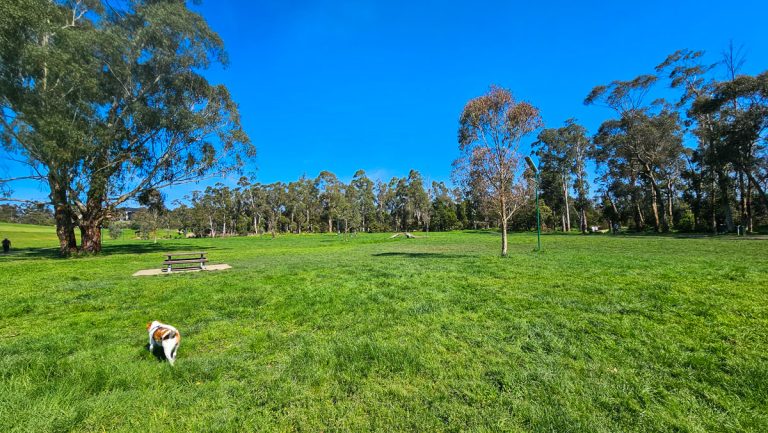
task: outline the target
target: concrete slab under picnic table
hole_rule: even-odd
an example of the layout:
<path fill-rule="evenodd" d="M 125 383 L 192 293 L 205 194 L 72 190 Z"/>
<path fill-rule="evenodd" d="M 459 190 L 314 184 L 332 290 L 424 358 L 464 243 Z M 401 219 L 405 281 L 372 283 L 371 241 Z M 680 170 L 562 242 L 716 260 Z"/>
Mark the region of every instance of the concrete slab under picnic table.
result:
<path fill-rule="evenodd" d="M 215 271 L 222 270 L 231 269 L 231 266 L 227 264 L 216 264 L 212 265 L 208 265 L 203 269 L 195 268 L 191 268 L 176 270 L 171 271 L 173 272 L 167 272 L 166 270 L 157 268 L 153 269 L 140 270 L 134 273 L 133 276 L 140 276 L 163 275 L 168 275 L 186 273 L 192 272 L 209 271 Z"/>

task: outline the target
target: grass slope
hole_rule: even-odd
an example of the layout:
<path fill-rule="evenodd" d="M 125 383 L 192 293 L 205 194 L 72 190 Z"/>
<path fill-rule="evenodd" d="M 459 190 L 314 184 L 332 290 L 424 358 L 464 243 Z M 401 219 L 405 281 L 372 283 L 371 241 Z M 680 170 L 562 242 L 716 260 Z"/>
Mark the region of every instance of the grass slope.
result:
<path fill-rule="evenodd" d="M 102 256 L 62 260 L 29 248 L 0 259 L 0 389 L 0 431 L 476 431 L 616 432 L 621 431 L 768 431 L 768 242 L 720 238 L 682 239 L 667 237 L 545 236 L 542 254 L 530 252 L 536 239 L 529 235 L 511 235 L 510 259 L 497 258 L 499 235 L 486 233 L 438 233 L 418 240 L 388 239 L 388 235 L 362 235 L 348 241 L 329 235 L 165 241 L 155 245 L 150 242 L 109 242 Z M 207 250 L 213 263 L 230 263 L 230 271 L 136 278 L 129 276 L 138 269 L 158 267 L 162 250 Z M 175 368 L 155 361 L 142 345 L 146 344 L 145 323 L 156 318 L 179 327 L 184 336 Z M 47 232 L 47 245 L 55 245 L 52 230 L 1 226 L 0 235 L 14 229 L 14 245 L 40 246 Z"/>

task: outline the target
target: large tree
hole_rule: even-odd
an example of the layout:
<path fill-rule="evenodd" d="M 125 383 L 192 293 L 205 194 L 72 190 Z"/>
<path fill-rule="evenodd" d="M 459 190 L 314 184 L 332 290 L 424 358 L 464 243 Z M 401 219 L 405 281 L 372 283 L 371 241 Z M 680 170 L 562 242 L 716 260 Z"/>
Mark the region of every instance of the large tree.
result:
<path fill-rule="evenodd" d="M 498 215 L 502 234 L 501 254 L 506 257 L 508 253 L 507 238 L 508 221 L 516 211 L 525 197 L 524 188 L 518 180 L 519 146 L 522 138 L 538 129 L 543 125 L 538 108 L 525 101 L 517 101 L 509 90 L 496 86 L 491 86 L 488 92 L 481 96 L 471 99 L 465 106 L 459 120 L 458 142 L 461 155 L 454 164 L 459 177 L 464 180 L 466 184 L 483 191 L 482 195 L 490 198 Z"/>
<path fill-rule="evenodd" d="M 314 187 L 319 193 L 319 199 L 322 204 L 322 208 L 325 214 L 328 227 L 328 232 L 334 232 L 333 221 L 338 220 L 341 211 L 345 204 L 344 184 L 333 173 L 324 170 L 320 172 L 315 180 Z M 340 230 L 337 223 L 337 231 Z"/>
<path fill-rule="evenodd" d="M 13 0 L 2 7 L 14 14 L 12 27 L 3 26 L 0 48 L 0 96 L 3 146 L 10 156 L 28 165 L 33 176 L 46 182 L 55 214 L 62 253 L 74 251 L 74 227 L 81 229 L 81 251 L 98 252 L 101 248 L 100 227 L 117 207 L 141 193 L 238 169 L 254 149 L 241 128 L 237 108 L 224 85 L 211 85 L 200 73 L 213 63 L 227 64 L 222 41 L 201 16 L 188 9 L 184 1 L 127 1 L 119 6 L 93 1 Z"/>
<path fill-rule="evenodd" d="M 693 105 L 692 112 L 696 114 L 713 116 L 716 122 L 714 133 L 723 142 L 720 156 L 724 162 L 732 164 L 740 173 L 744 173 L 752 186 L 757 190 L 764 205 L 768 206 L 768 198 L 761 182 L 755 174 L 759 166 L 759 161 L 767 156 L 765 152 L 766 132 L 768 128 L 768 71 L 755 76 L 739 76 L 730 81 L 718 83 L 712 95 L 699 97 Z"/>
<path fill-rule="evenodd" d="M 635 188 L 637 181 L 644 183 L 649 195 L 655 231 L 666 231 L 669 227 L 669 218 L 662 205 L 664 197 L 662 190 L 663 183 L 669 191 L 670 185 L 668 178 L 672 167 L 678 167 L 683 154 L 682 133 L 678 114 L 668 108 L 663 101 L 656 101 L 648 106 L 642 101 L 658 78 L 651 75 L 642 75 L 630 81 L 614 81 L 610 84 L 595 87 L 585 99 L 585 104 L 602 104 L 614 110 L 618 115 L 618 119 L 610 119 L 604 122 L 595 138 L 597 158 L 599 162 L 610 164 L 620 162 L 630 181 L 630 189 L 636 194 L 633 198 L 638 214 L 638 219 L 642 219 L 639 189 Z"/>
<path fill-rule="evenodd" d="M 587 156 L 591 153 L 592 144 L 586 133 L 586 129 L 573 119 L 568 119 L 563 127 L 559 128 L 546 129 L 540 132 L 537 141 L 532 145 L 540 162 L 539 168 L 542 172 L 542 178 L 553 182 L 547 182 L 547 184 L 556 184 L 555 188 L 562 197 L 561 204 L 561 212 L 563 231 L 570 231 L 570 213 L 569 206 L 571 189 L 575 190 L 577 194 L 575 205 L 579 212 L 580 230 L 586 234 L 588 224 L 586 212 L 589 202 L 588 194 L 589 186 L 586 171 Z"/>
<path fill-rule="evenodd" d="M 355 210 L 354 214 L 359 216 L 361 229 L 368 232 L 375 218 L 375 213 L 376 209 L 375 205 L 374 182 L 368 178 L 364 170 L 358 170 L 354 175 L 347 191 L 349 196 L 348 200 Z"/>

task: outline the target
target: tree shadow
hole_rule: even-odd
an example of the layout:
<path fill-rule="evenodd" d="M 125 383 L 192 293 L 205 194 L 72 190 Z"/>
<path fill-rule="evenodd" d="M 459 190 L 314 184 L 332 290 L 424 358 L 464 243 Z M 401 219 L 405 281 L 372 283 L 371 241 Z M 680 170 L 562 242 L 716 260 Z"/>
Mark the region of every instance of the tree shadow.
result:
<path fill-rule="evenodd" d="M 53 259 L 62 257 L 59 253 L 58 248 L 34 248 L 30 247 L 28 248 L 14 248 L 8 253 L 0 253 L 0 260 L 21 260 L 28 259 L 49 258 Z"/>
<path fill-rule="evenodd" d="M 136 254 L 156 254 L 161 255 L 167 252 L 190 251 L 215 251 L 228 249 L 209 245 L 191 245 L 188 243 L 168 242 L 158 243 L 159 244 L 146 243 L 104 244 L 100 253 L 95 255 L 86 254 L 67 257 L 60 255 L 58 248 L 54 247 L 37 248 L 33 247 L 25 248 L 15 248 L 6 254 L 0 253 L 0 261 L 5 260 L 57 259 L 75 259 L 83 257 L 106 256 Z"/>
<path fill-rule="evenodd" d="M 441 258 L 445 259 L 454 258 L 464 258 L 468 257 L 467 255 L 455 254 L 438 253 L 426 252 L 386 252 L 382 253 L 371 254 L 376 257 L 395 257 L 418 258 Z"/>
<path fill-rule="evenodd" d="M 480 234 L 493 235 L 500 236 L 501 234 L 500 230 L 496 229 L 467 229 L 461 231 L 462 233 L 473 234 Z"/>
<path fill-rule="evenodd" d="M 112 245 L 108 244 L 104 245 L 100 254 L 105 256 L 125 254 L 146 254 L 153 253 L 162 254 L 167 252 L 190 251 L 202 251 L 221 250 L 225 248 L 216 247 L 209 245 L 191 245 L 188 243 L 165 242 L 156 244 L 152 243 L 128 244 L 116 244 Z"/>

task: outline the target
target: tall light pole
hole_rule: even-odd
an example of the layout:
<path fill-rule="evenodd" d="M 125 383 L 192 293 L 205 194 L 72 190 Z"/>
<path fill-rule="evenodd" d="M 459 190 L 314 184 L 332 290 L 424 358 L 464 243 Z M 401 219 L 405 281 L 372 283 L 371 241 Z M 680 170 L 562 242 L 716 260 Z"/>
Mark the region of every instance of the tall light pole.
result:
<path fill-rule="evenodd" d="M 526 162 L 535 175 L 536 187 L 536 211 L 537 233 L 537 251 L 541 251 L 541 240 L 540 236 L 541 232 L 540 216 L 539 201 L 539 172 L 537 168 L 530 157 L 526 155 L 525 160 Z"/>

